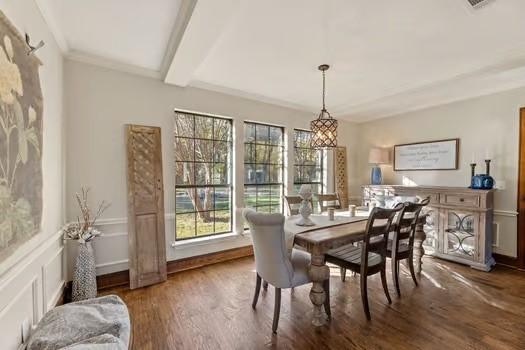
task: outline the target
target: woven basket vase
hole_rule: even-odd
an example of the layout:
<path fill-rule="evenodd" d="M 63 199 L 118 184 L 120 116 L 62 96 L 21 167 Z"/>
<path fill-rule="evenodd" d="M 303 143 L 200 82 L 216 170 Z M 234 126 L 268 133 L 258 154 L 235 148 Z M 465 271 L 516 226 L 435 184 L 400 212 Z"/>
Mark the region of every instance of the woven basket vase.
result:
<path fill-rule="evenodd" d="M 94 253 L 91 242 L 79 243 L 79 251 L 74 270 L 72 292 L 72 301 L 79 301 L 97 297 L 96 269 Z"/>

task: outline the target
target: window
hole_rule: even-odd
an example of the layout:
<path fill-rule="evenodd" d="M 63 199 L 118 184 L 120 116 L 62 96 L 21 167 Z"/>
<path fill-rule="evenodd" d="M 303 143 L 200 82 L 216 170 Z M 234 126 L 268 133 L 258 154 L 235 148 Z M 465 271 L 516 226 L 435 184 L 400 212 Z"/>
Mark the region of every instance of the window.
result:
<path fill-rule="evenodd" d="M 294 129 L 294 184 L 293 188 L 294 192 L 298 192 L 302 184 L 311 184 L 313 194 L 319 193 L 323 193 L 323 174 L 324 152 L 321 150 L 315 149 L 310 146 L 310 141 L 312 136 L 311 131 Z M 313 202 L 314 212 L 318 211 L 318 204 L 314 195 Z"/>
<path fill-rule="evenodd" d="M 176 111 L 174 123 L 175 177 L 176 213 L 175 217 L 176 239 L 181 240 L 223 233 L 232 232 L 232 121 L 228 119 Z"/>
<path fill-rule="evenodd" d="M 283 204 L 284 146 L 284 129 L 280 127 L 251 122 L 245 122 L 244 141 L 244 198 L 245 206 L 253 208 L 258 211 L 270 213 L 283 212 Z"/>

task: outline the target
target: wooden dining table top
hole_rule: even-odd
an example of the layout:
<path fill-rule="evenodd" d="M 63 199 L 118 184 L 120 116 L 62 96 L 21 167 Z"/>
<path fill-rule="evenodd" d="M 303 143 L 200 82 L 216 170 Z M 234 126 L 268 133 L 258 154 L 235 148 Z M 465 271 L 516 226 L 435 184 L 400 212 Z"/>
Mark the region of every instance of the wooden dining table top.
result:
<path fill-rule="evenodd" d="M 330 226 L 315 227 L 315 226 L 310 227 L 302 232 L 294 234 L 294 244 L 307 248 L 311 248 L 314 246 L 320 246 L 329 249 L 335 248 L 341 245 L 363 240 L 366 231 L 366 227 L 368 219 L 368 215 L 362 213 L 353 219 L 356 221 L 351 222 L 339 223 L 335 222 Z M 386 220 L 378 220 L 374 226 L 386 225 Z M 425 219 L 426 215 L 422 214 L 417 221 L 421 222 Z M 396 226 L 395 221 L 391 225 L 391 231 L 395 230 Z"/>
<path fill-rule="evenodd" d="M 353 236 L 357 239 L 364 235 L 368 218 L 363 218 L 359 221 L 339 224 L 327 227 L 313 228 L 309 231 L 299 233 L 295 235 L 295 241 L 303 241 L 314 244 L 319 244 L 334 240 L 342 237 Z"/>

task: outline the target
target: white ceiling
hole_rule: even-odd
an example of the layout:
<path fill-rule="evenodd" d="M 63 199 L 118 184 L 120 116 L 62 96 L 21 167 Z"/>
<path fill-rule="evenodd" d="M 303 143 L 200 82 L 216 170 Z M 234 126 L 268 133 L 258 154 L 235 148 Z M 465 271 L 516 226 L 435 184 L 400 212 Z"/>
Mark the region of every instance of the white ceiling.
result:
<path fill-rule="evenodd" d="M 207 51 L 192 59 L 200 64 L 191 66 L 174 65 L 180 74 L 167 75 L 167 82 L 200 87 L 261 99 L 314 112 L 320 109 L 321 78 L 316 66 L 327 62 L 332 68 L 327 72 L 328 108 L 335 116 L 358 121 L 362 121 L 482 94 L 525 84 L 525 71 L 517 69 L 525 64 L 525 32 L 524 28 L 525 0 L 497 0 L 478 10 L 470 9 L 467 0 L 376 0 L 372 1 L 354 0 L 267 0 L 263 1 L 227 1 L 230 7 L 225 11 L 222 27 L 211 32 L 192 30 L 194 20 L 205 23 L 203 12 L 217 13 L 208 9 L 218 6 L 211 1 L 199 1 L 196 7 L 177 55 L 189 54 L 185 49 L 184 41 L 205 41 L 209 43 Z"/>
<path fill-rule="evenodd" d="M 165 54 L 170 36 L 174 28 L 178 12 L 182 0 L 36 0 L 63 50 L 76 55 L 85 55 L 153 71 L 159 71 Z"/>
<path fill-rule="evenodd" d="M 364 121 L 525 85 L 525 33 L 524 26 L 525 0 L 495 0 L 477 11 L 469 7 L 467 0 L 324 0 L 220 0 L 158 0 L 150 1 L 128 0 L 37 0 L 45 17 L 65 51 L 76 57 L 100 57 L 95 62 L 103 64 L 105 59 L 115 63 L 113 68 L 135 67 L 143 73 L 147 71 L 171 84 L 199 87 L 274 103 L 316 113 L 320 108 L 321 77 L 316 67 L 323 62 L 332 66 L 327 73 L 327 107 L 335 117 L 357 121 Z"/>

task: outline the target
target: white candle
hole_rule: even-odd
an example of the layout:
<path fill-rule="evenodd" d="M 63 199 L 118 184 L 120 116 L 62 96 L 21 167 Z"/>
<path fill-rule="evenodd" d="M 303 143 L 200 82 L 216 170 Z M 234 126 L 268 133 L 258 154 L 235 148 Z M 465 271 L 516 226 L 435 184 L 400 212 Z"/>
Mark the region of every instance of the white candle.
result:
<path fill-rule="evenodd" d="M 491 159 L 491 156 L 490 151 L 487 147 L 485 150 L 485 160 L 487 160 Z"/>
<path fill-rule="evenodd" d="M 472 152 L 471 159 L 471 164 L 475 164 L 476 163 L 476 159 L 475 154 L 476 153 Z"/>

